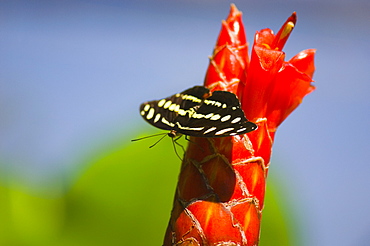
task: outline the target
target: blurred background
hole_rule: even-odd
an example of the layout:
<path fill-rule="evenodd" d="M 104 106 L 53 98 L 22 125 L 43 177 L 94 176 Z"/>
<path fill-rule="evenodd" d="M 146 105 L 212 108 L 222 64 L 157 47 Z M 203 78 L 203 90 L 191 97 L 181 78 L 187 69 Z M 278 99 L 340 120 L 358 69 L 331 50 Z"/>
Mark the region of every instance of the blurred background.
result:
<path fill-rule="evenodd" d="M 146 100 L 162 98 L 203 82 L 206 69 L 223 20 L 229 13 L 230 1 L 213 0 L 103 1 L 0 1 L 0 245 L 161 245 L 169 217 L 180 163 L 173 151 L 170 140 L 166 139 L 152 149 L 148 148 L 156 139 L 130 143 L 131 139 L 160 132 L 143 121 L 138 112 L 139 105 Z M 294 10 L 298 14 L 298 22 L 285 48 L 288 59 L 303 49 L 317 48 L 315 82 L 317 90 L 306 97 L 301 105 L 280 127 L 276 137 L 268 185 L 268 191 L 260 245 L 327 245 L 348 246 L 369 245 L 370 237 L 370 177 L 369 127 L 370 123 L 369 50 L 367 46 L 370 36 L 370 2 L 366 0 L 342 1 L 329 0 L 247 1 L 233 1 L 242 12 L 249 42 L 253 42 L 254 31 L 268 27 L 277 31 Z"/>

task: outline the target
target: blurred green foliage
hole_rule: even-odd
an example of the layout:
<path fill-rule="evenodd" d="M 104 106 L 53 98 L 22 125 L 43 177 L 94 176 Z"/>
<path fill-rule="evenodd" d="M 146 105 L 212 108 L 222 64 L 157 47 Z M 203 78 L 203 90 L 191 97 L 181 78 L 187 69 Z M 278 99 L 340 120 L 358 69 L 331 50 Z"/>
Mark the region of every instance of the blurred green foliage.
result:
<path fill-rule="evenodd" d="M 83 169 L 79 173 L 66 192 L 60 195 L 57 191 L 54 195 L 41 195 L 36 191 L 30 190 L 16 182 L 4 182 L 0 187 L 0 245 L 13 246 L 67 245 L 71 246 L 84 245 L 94 246 L 111 245 L 161 245 L 170 214 L 175 189 L 180 166 L 180 161 L 174 153 L 171 141 L 167 137 L 154 148 L 148 148 L 154 140 L 145 140 L 132 143 L 117 144 L 115 148 L 103 151 L 86 162 Z M 286 205 L 281 203 L 282 199 L 275 181 L 270 179 L 266 196 L 266 206 L 263 217 L 261 240 L 260 246 L 279 245 L 298 245 L 294 221 L 286 220 L 289 211 Z M 50 189 L 61 190 L 56 185 Z"/>

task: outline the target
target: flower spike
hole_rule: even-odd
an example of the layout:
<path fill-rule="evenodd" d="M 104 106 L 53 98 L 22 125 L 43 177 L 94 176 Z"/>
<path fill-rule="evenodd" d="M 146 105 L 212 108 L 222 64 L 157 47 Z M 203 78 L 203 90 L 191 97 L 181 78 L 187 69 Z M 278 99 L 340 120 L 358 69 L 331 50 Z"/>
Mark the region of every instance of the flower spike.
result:
<path fill-rule="evenodd" d="M 238 97 L 246 117 L 258 125 L 258 129 L 243 135 L 219 138 L 209 138 L 191 137 L 182 164 L 170 219 L 164 241 L 164 246 L 179 246 L 192 245 L 196 246 L 225 245 L 258 246 L 260 226 L 264 202 L 265 188 L 273 142 L 277 128 L 282 122 L 301 102 L 304 96 L 315 89 L 311 84 L 314 71 L 314 48 L 302 52 L 285 62 L 285 54 L 282 50 L 297 21 L 295 12 L 290 16 L 276 35 L 269 29 L 264 29 L 256 33 L 250 57 L 247 52 L 248 47 L 240 11 L 232 4 L 228 18 L 224 21 L 207 70 L 204 86 L 212 90 L 224 90 L 235 93 Z"/>

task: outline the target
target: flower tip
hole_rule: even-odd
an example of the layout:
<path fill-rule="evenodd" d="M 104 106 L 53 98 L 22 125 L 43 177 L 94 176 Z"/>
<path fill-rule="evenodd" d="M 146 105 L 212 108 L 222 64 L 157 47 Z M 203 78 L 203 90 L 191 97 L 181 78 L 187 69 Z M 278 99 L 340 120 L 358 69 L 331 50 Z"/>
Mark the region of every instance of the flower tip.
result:
<path fill-rule="evenodd" d="M 235 17 L 242 14 L 242 12 L 238 10 L 238 9 L 235 4 L 232 3 L 230 6 L 230 10 L 228 19 L 232 17 Z"/>
<path fill-rule="evenodd" d="M 279 31 L 276 35 L 273 43 L 271 47 L 272 49 L 279 50 L 281 51 L 283 48 L 289 37 L 295 26 L 297 21 L 297 17 L 296 12 L 293 12 L 291 16 L 288 18 Z"/>
<path fill-rule="evenodd" d="M 230 12 L 239 12 L 239 11 L 234 3 L 231 3 L 230 8 Z"/>
<path fill-rule="evenodd" d="M 296 24 L 297 20 L 297 16 L 296 12 L 293 12 L 291 16 L 288 18 L 284 24 L 281 29 L 283 29 L 283 33 L 284 31 L 286 35 L 289 35 L 292 31 Z"/>
<path fill-rule="evenodd" d="M 294 22 L 294 25 L 296 23 L 297 19 L 297 15 L 295 11 L 294 11 L 290 17 L 289 16 L 288 21 L 290 21 Z"/>

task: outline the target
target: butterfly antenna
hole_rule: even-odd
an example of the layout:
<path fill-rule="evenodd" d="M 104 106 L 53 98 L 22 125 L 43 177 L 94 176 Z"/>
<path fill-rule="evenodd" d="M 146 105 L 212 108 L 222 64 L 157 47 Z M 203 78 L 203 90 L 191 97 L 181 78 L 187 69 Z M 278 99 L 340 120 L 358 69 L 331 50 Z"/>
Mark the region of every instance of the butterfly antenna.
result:
<path fill-rule="evenodd" d="M 160 134 L 156 134 L 144 137 L 130 140 L 133 141 L 131 142 L 136 141 L 143 140 L 144 139 L 153 137 L 161 135 L 165 135 L 168 133 L 158 133 Z"/>
<path fill-rule="evenodd" d="M 164 135 L 152 145 L 148 147 L 151 148 L 153 147 L 158 143 L 165 137 L 166 137 L 167 133 L 164 133 Z M 158 135 L 159 135 L 159 134 L 158 133 Z"/>

